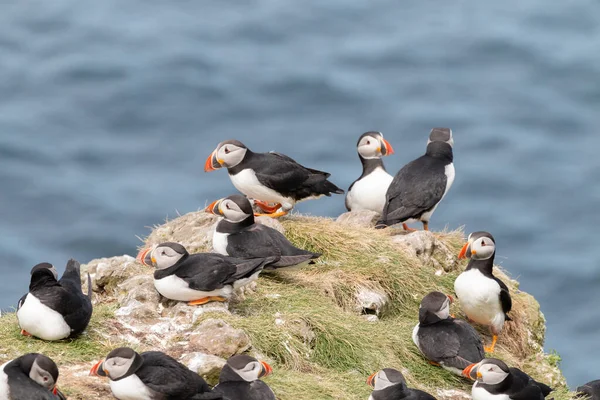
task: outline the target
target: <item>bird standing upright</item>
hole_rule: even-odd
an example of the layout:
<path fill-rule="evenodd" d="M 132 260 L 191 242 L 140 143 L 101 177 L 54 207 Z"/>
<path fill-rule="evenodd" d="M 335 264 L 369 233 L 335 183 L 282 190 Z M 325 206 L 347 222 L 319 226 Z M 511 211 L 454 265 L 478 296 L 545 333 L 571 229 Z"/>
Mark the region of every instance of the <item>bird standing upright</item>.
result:
<path fill-rule="evenodd" d="M 488 352 L 493 352 L 499 335 L 503 328 L 504 322 L 511 320 L 508 314 L 512 308 L 512 301 L 508 288 L 505 283 L 493 275 L 493 268 L 496 249 L 494 238 L 489 232 L 471 232 L 459 255 L 459 259 L 470 257 L 469 262 L 465 271 L 456 278 L 454 285 L 455 292 L 467 317 L 474 322 L 490 327 L 493 337 L 492 346 L 484 348 Z"/>
<path fill-rule="evenodd" d="M 406 224 L 417 221 L 422 221 L 424 230 L 428 230 L 429 219 L 452 185 L 455 177 L 455 170 L 453 162 L 453 138 L 451 128 L 434 128 L 430 133 L 425 155 L 405 165 L 394 177 L 388 189 L 382 215 L 376 227 L 381 228 L 402 223 L 405 230 L 412 230 Z"/>
<path fill-rule="evenodd" d="M 357 145 L 357 150 L 363 169 L 361 176 L 350 185 L 346 197 L 345 204 L 348 211 L 370 210 L 381 214 L 385 205 L 386 193 L 393 178 L 386 170 L 381 157 L 392 155 L 394 151 L 390 143 L 384 139 L 382 133 L 370 131 L 360 136 Z"/>

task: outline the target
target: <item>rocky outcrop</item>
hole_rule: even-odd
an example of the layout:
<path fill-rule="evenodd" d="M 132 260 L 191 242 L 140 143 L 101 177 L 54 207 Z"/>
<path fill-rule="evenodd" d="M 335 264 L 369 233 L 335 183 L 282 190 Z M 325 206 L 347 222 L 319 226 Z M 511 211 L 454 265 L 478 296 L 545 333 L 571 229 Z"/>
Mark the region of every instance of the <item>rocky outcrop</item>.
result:
<path fill-rule="evenodd" d="M 237 292 L 229 302 L 192 306 L 162 298 L 154 288 L 152 269 L 142 265 L 129 255 L 93 260 L 81 268 L 91 274 L 95 311 L 90 327 L 82 340 L 87 340 L 97 354 L 86 353 L 84 362 L 66 364 L 59 362 L 71 344 L 47 348 L 48 355 L 56 359 L 61 369 L 61 386 L 72 399 L 107 398 L 106 382 L 81 377 L 88 371 L 92 360 L 102 358 L 110 348 L 126 344 L 140 350 L 162 350 L 175 357 L 214 384 L 227 357 L 247 351 L 274 365 L 275 375 L 269 383 L 281 400 L 367 399 L 370 391 L 363 381 L 377 368 L 394 367 L 402 370 L 411 385 L 427 390 L 441 399 L 468 399 L 469 384 L 438 368 L 428 365 L 412 344 L 410 333 L 417 320 L 418 305 L 423 295 L 432 290 L 451 292 L 453 279 L 464 266 L 456 258 L 463 238 L 461 232 L 439 233 L 421 231 L 408 233 L 398 229 L 374 230 L 375 212 L 345 213 L 336 220 L 290 216 L 279 221 L 261 217 L 258 221 L 281 231 L 297 245 L 323 254 L 316 264 L 297 271 L 262 274 L 258 281 Z M 545 321 L 537 303 L 531 296 L 518 290 L 518 282 L 506 279 L 514 295 L 513 323 L 508 324 L 498 346 L 498 356 L 552 385 L 563 385 L 564 380 L 555 364 L 543 352 Z M 191 252 L 210 251 L 216 217 L 202 212 L 195 212 L 180 217 L 154 229 L 140 248 L 171 240 L 181 243 Z M 19 343 L 11 343 L 7 337 L 0 337 L 7 345 L 6 358 L 22 351 L 29 338 L 19 338 Z M 14 324 L 11 316 L 3 316 L 1 320 Z M 330 382 L 344 382 L 341 387 Z M 411 373 L 426 368 L 427 372 Z"/>

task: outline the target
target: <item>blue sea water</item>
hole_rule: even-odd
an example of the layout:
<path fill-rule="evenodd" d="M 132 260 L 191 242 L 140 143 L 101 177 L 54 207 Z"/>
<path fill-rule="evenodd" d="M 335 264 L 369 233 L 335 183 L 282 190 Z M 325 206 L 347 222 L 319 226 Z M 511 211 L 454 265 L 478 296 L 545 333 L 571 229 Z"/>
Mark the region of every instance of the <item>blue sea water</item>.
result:
<path fill-rule="evenodd" d="M 139 238 L 167 217 L 195 210 L 235 191 L 224 171 L 203 173 L 204 161 L 219 141 L 236 137 L 256 151 L 278 150 L 311 167 L 331 172 L 333 182 L 345 188 L 361 173 L 354 146 L 359 135 L 367 130 L 381 130 L 397 152 L 384 160 L 392 173 L 423 153 L 430 127 L 451 126 L 455 139 L 456 183 L 431 220 L 432 229 L 465 227 L 466 231 L 489 230 L 497 238 L 499 262 L 539 301 L 548 321 L 546 349 L 560 352 L 564 371 L 572 387 L 600 377 L 595 365 L 598 358 L 600 258 L 597 250 L 600 191 L 600 134 L 600 3 L 594 0 L 475 2 L 416 2 L 343 0 L 288 2 L 270 0 L 202 2 L 126 1 L 79 2 L 72 0 L 4 2 L 0 9 L 0 241 L 0 308 L 9 309 L 27 289 L 30 267 L 45 260 L 61 267 L 70 256 L 85 262 L 98 257 L 135 253 Z M 344 211 L 343 195 L 299 204 L 299 212 L 335 217 Z"/>

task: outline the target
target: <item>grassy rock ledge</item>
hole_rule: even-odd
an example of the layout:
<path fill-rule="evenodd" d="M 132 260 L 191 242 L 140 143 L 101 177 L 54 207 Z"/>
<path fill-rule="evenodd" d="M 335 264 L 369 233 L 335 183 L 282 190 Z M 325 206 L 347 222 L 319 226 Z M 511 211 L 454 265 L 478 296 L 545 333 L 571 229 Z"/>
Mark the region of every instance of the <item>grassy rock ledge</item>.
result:
<path fill-rule="evenodd" d="M 106 380 L 86 376 L 94 362 L 102 358 L 114 347 L 128 345 L 140 351 L 155 349 L 167 352 L 207 378 L 213 384 L 225 359 L 237 353 L 249 352 L 272 364 L 275 373 L 266 379 L 280 400 L 367 399 L 371 391 L 365 382 L 369 374 L 385 367 L 394 367 L 402 371 L 412 386 L 428 391 L 440 399 L 469 399 L 470 383 L 426 362 L 412 342 L 411 333 L 418 319 L 418 309 L 421 298 L 433 289 L 453 294 L 453 281 L 466 264 L 456 258 L 464 239 L 463 232 L 416 232 L 408 234 L 396 229 L 376 230 L 369 227 L 374 215 L 363 212 L 343 215 L 337 220 L 296 215 L 277 221 L 260 217 L 260 221 L 283 231 L 294 244 L 323 254 L 316 264 L 300 270 L 261 275 L 256 284 L 235 295 L 229 304 L 212 303 L 195 307 L 163 299 L 153 288 L 152 269 L 141 265 L 130 255 L 94 260 L 81 268 L 92 274 L 95 308 L 91 324 L 79 339 L 48 343 L 20 335 L 15 314 L 5 314 L 0 319 L 0 363 L 28 352 L 42 352 L 54 359 L 60 367 L 59 386 L 70 399 L 110 399 L 111 395 Z M 532 296 L 518 290 L 518 283 L 500 274 L 510 288 L 514 298 L 513 322 L 507 324 L 498 344 L 495 356 L 523 369 L 537 379 L 557 387 L 554 400 L 572 399 L 557 365 L 559 357 L 543 353 L 545 321 L 538 304 Z M 216 217 L 200 212 L 185 215 L 155 228 L 144 245 L 170 241 L 181 242 L 190 252 L 209 251 Z M 458 317 L 464 317 L 456 303 L 452 308 Z M 491 340 L 486 330 L 480 330 L 486 342 Z"/>

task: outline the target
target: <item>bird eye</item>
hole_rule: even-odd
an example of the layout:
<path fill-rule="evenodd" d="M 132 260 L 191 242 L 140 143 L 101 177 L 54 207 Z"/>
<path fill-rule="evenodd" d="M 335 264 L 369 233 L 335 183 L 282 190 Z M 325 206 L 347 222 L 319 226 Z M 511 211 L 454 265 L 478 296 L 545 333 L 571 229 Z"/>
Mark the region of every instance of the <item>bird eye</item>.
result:
<path fill-rule="evenodd" d="M 230 150 L 226 147 L 224 150 L 226 154 L 229 154 L 230 152 Z"/>
<path fill-rule="evenodd" d="M 162 251 L 161 255 L 164 255 L 162 256 L 166 255 L 166 251 Z"/>
<path fill-rule="evenodd" d="M 45 383 L 46 382 L 48 381 L 48 377 L 44 377 L 43 379 Z"/>
<path fill-rule="evenodd" d="M 481 242 L 481 246 L 485 246 L 485 242 L 483 239 Z"/>
<path fill-rule="evenodd" d="M 370 145 L 370 141 L 368 140 L 366 144 L 369 145 Z"/>
<path fill-rule="evenodd" d="M 230 209 L 230 208 L 229 204 L 226 204 L 226 208 L 229 209 Z"/>

